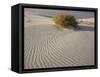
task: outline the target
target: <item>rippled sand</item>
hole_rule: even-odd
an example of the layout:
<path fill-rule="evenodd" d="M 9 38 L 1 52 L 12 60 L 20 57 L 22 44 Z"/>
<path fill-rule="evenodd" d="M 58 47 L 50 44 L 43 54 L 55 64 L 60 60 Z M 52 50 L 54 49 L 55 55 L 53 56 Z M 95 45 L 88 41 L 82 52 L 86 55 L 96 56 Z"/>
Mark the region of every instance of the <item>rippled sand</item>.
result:
<path fill-rule="evenodd" d="M 25 24 L 24 30 L 25 28 L 24 37 L 24 69 L 28 69 L 43 68 L 60 67 L 77 66 L 94 65 L 94 25 L 82 25 L 82 23 L 78 29 L 79 30 L 68 29 L 64 30 L 60 28 L 59 28 L 53 24 L 52 19 L 45 17 L 40 16 L 36 16 L 32 15 L 34 16 L 25 16 Z"/>

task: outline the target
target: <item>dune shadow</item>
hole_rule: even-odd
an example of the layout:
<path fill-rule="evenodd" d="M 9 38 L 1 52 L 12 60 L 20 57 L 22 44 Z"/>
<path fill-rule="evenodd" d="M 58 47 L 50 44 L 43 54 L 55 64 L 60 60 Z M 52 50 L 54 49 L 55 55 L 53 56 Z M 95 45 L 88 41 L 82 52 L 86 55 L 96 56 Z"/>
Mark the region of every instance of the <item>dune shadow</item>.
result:
<path fill-rule="evenodd" d="M 67 27 L 63 27 L 56 25 L 53 24 L 53 26 L 59 30 L 62 30 L 67 28 L 67 29 L 75 31 L 94 31 L 95 27 L 91 26 L 85 26 L 79 25 L 76 27 L 71 26 Z"/>
<path fill-rule="evenodd" d="M 94 31 L 94 27 L 88 26 L 79 26 L 77 29 L 77 30 L 82 31 Z"/>

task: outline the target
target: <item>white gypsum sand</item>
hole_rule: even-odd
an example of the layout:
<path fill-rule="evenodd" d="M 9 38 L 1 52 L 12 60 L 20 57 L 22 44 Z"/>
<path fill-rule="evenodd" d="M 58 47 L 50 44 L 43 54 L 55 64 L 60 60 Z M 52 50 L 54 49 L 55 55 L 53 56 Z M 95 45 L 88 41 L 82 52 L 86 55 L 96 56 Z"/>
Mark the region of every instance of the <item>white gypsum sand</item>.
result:
<path fill-rule="evenodd" d="M 93 65 L 94 65 L 94 25 L 87 25 L 81 24 L 79 28 L 79 30 L 70 30 L 72 29 L 63 30 L 59 28 L 56 27 L 53 22 L 51 18 L 40 16 L 27 14 L 25 15 L 24 32 L 24 69 L 28 69 L 43 68 L 60 67 L 78 66 Z"/>

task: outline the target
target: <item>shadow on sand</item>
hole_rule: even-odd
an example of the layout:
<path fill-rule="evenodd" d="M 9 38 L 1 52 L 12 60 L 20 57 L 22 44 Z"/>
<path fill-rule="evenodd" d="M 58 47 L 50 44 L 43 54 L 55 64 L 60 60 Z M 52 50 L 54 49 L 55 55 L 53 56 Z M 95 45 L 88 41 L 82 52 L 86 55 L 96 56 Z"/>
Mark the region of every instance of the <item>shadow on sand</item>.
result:
<path fill-rule="evenodd" d="M 82 26 L 78 25 L 78 27 L 68 27 L 69 29 L 73 29 L 75 31 L 94 31 L 94 27 L 92 26 Z"/>
<path fill-rule="evenodd" d="M 82 31 L 94 31 L 94 27 L 88 26 L 79 26 L 77 29 L 77 30 Z"/>
<path fill-rule="evenodd" d="M 71 29 L 75 31 L 94 31 L 94 27 L 92 26 L 86 26 L 78 25 L 77 27 L 69 26 L 65 28 L 58 25 L 54 25 L 56 28 L 60 30 L 64 29 L 68 28 L 66 29 Z"/>

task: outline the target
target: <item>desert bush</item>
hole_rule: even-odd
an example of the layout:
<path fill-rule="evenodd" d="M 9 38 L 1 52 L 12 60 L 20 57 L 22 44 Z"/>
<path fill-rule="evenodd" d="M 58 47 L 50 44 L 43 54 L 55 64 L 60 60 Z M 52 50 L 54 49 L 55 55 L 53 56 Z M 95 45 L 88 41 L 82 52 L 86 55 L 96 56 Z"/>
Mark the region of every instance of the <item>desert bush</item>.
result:
<path fill-rule="evenodd" d="M 54 16 L 53 15 L 53 20 L 55 23 L 56 24 L 57 24 L 63 27 L 74 26 L 72 27 L 77 27 L 77 22 L 74 16 L 67 14 L 58 14 Z"/>

